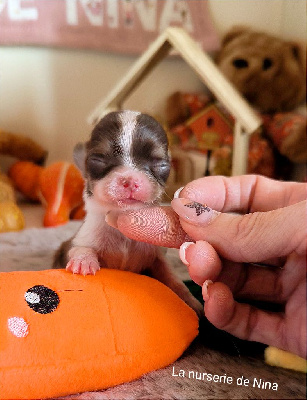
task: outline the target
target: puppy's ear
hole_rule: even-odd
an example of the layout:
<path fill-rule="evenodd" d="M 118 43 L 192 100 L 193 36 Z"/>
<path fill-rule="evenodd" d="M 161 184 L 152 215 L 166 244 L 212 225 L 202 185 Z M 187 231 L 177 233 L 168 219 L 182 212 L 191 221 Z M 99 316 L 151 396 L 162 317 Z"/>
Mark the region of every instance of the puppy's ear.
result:
<path fill-rule="evenodd" d="M 76 165 L 79 169 L 83 176 L 84 178 L 85 176 L 85 169 L 86 151 L 86 147 L 85 143 L 79 143 L 74 147 L 73 154 L 73 158 Z"/>

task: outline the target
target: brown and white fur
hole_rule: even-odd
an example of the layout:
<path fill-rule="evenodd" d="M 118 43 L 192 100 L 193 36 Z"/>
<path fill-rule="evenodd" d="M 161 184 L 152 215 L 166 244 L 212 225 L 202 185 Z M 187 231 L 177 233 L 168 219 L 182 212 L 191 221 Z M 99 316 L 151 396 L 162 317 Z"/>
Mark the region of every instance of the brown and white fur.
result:
<path fill-rule="evenodd" d="M 120 111 L 107 114 L 95 127 L 88 142 L 84 145 L 78 144 L 75 149 L 74 154 L 75 161 L 83 174 L 85 181 L 84 200 L 87 213 L 83 224 L 75 236 L 69 241 L 64 243 L 57 253 L 54 262 L 54 268 L 65 268 L 73 273 L 88 274 L 93 274 L 101 268 L 111 268 L 131 271 L 137 273 L 145 273 L 157 279 L 169 287 L 200 315 L 203 311 L 201 305 L 190 293 L 184 284 L 174 274 L 164 258 L 162 250 L 154 245 L 135 241 L 126 237 L 105 222 L 106 214 L 111 210 L 121 211 L 148 207 L 158 203 L 164 191 L 164 186 L 170 170 L 170 161 L 168 151 L 168 143 L 166 135 L 160 124 L 150 116 L 132 111 Z"/>

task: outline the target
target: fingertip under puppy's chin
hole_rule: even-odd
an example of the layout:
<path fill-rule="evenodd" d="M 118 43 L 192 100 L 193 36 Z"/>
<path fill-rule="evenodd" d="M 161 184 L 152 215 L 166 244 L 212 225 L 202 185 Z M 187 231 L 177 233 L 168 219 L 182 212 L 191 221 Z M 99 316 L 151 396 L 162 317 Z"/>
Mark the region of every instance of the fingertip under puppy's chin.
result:
<path fill-rule="evenodd" d="M 105 222 L 111 227 L 118 229 L 118 222 L 117 224 L 118 217 L 118 213 L 114 211 L 109 211 L 108 213 L 107 211 L 105 218 Z"/>

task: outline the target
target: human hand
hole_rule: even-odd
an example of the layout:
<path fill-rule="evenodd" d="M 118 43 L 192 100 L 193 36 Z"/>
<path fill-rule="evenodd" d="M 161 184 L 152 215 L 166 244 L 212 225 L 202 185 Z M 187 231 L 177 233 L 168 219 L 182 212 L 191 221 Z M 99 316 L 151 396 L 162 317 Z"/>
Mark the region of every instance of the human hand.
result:
<path fill-rule="evenodd" d="M 204 312 L 209 321 L 218 328 L 222 329 L 240 338 L 269 344 L 297 354 L 306 358 L 306 185 L 301 183 L 287 182 L 279 182 L 262 177 L 249 175 L 229 178 L 219 177 L 206 177 L 189 183 L 180 193 L 180 198 L 172 200 L 172 207 L 150 208 L 119 215 L 113 223 L 128 237 L 162 246 L 180 248 L 180 257 L 187 266 L 192 279 L 203 287 L 203 295 L 205 302 Z M 284 305 L 284 313 L 270 313 L 253 307 L 249 304 L 236 302 L 233 298 L 267 301 Z M 258 265 L 266 263 L 266 267 Z"/>

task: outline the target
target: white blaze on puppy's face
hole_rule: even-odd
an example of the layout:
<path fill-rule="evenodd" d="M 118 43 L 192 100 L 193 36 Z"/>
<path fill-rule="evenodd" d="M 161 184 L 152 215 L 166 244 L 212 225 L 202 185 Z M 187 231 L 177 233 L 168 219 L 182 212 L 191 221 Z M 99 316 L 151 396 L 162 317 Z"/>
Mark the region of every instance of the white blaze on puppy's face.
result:
<path fill-rule="evenodd" d="M 88 201 L 95 201 L 108 210 L 119 208 L 137 208 L 154 203 L 161 197 L 170 167 L 167 138 L 163 128 L 151 117 L 137 112 L 123 111 L 124 112 L 111 113 L 104 117 L 94 129 L 91 138 L 87 145 L 86 172 Z"/>
<path fill-rule="evenodd" d="M 129 111 L 127 111 L 119 116 L 122 124 L 122 133 L 119 138 L 120 145 L 123 151 L 123 164 L 131 167 L 135 167 L 132 158 L 132 147 L 133 137 L 137 123 L 136 118 L 141 113 Z"/>

